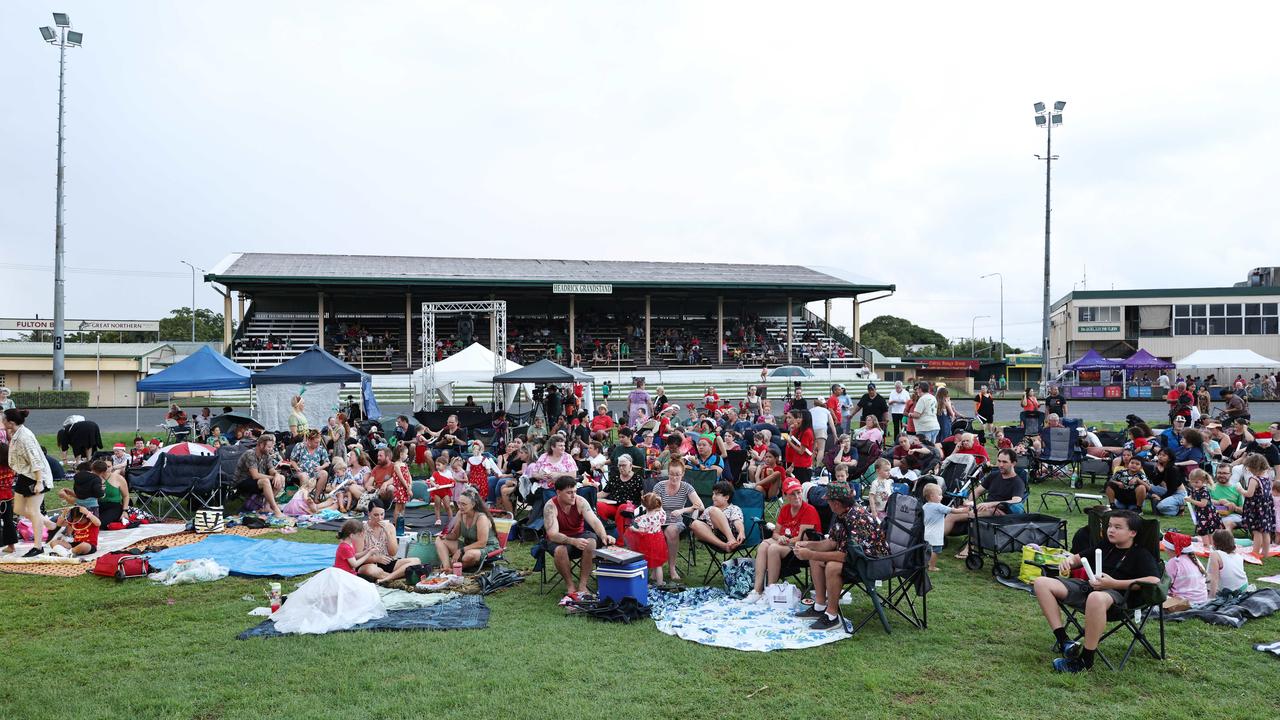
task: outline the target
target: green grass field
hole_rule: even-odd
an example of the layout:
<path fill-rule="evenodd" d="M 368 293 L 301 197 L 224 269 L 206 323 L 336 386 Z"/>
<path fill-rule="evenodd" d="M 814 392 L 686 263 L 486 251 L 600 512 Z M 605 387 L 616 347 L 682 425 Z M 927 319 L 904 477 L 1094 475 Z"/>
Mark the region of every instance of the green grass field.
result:
<path fill-rule="evenodd" d="M 488 597 L 492 625 L 481 631 L 340 634 L 237 641 L 235 635 L 259 621 L 245 614 L 263 602 L 267 581 L 229 578 L 215 583 L 164 588 L 142 580 L 120 584 L 90 575 L 69 579 L 0 574 L 0 674 L 0 717 L 116 718 L 441 717 L 585 718 L 602 716 L 703 718 L 854 717 L 1191 717 L 1266 718 L 1280 709 L 1275 683 L 1280 668 L 1275 657 L 1251 650 L 1251 643 L 1280 640 L 1280 618 L 1262 619 L 1235 630 L 1196 622 L 1167 624 L 1169 660 L 1160 662 L 1139 654 L 1121 674 L 1100 668 L 1078 676 L 1057 676 L 1049 670 L 1051 636 L 1031 596 L 996 584 L 988 571 L 969 572 L 955 559 L 952 539 L 929 597 L 929 629 L 920 632 L 898 621 L 888 636 L 873 621 L 854 638 L 809 650 L 758 654 L 706 647 L 661 634 L 647 620 L 628 626 L 563 615 L 555 594 L 539 595 L 535 575 L 523 585 Z M 526 544 L 513 544 L 507 554 L 518 568 L 532 566 Z M 331 533 L 300 531 L 289 540 L 334 543 Z M 1271 560 L 1264 571 L 1249 565 L 1250 578 L 1280 572 L 1280 561 Z M 871 607 L 860 594 L 845 611 L 859 616 Z M 1186 516 L 1167 520 L 1170 527 L 1189 530 Z M 1102 646 L 1117 656 L 1119 635 Z M 1070 514 L 1072 531 L 1084 517 Z M 303 578 L 285 580 L 286 591 Z"/>

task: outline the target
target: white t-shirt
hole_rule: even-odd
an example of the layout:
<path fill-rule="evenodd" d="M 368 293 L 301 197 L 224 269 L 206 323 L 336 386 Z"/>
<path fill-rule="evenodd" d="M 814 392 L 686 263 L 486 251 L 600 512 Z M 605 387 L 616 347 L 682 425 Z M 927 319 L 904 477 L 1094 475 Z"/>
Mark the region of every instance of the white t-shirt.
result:
<path fill-rule="evenodd" d="M 1220 577 L 1220 588 L 1235 591 L 1245 587 L 1248 583 L 1243 565 L 1244 561 L 1243 556 L 1235 554 L 1228 554 L 1220 550 L 1214 549 L 1213 553 L 1217 556 L 1221 568 Z"/>
<path fill-rule="evenodd" d="M 895 389 L 888 394 L 888 401 L 889 409 L 891 414 L 902 414 L 910 397 L 909 393 L 905 390 L 899 390 Z"/>
<path fill-rule="evenodd" d="M 813 428 L 815 439 L 826 437 L 830 421 L 832 416 L 830 412 L 825 406 L 817 405 L 809 409 L 812 418 Z"/>
<path fill-rule="evenodd" d="M 937 400 L 931 393 L 925 393 L 920 396 L 914 407 L 914 412 L 918 413 L 919 417 L 915 418 L 914 426 L 917 431 L 926 432 L 937 431 L 940 427 L 937 415 Z"/>

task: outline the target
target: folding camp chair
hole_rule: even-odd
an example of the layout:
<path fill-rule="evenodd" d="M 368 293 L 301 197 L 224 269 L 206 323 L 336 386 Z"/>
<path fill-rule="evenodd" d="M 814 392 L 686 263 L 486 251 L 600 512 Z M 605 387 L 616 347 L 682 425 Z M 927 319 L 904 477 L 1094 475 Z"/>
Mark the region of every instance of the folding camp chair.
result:
<path fill-rule="evenodd" d="M 535 570 L 540 571 L 539 594 L 545 594 L 548 589 L 552 589 L 564 580 L 554 568 L 553 552 L 546 538 L 545 530 L 539 530 L 537 542 L 530 551 L 535 559 Z M 581 573 L 582 551 L 575 548 L 568 548 L 571 573 Z M 551 574 L 548 573 L 548 565 L 552 566 Z"/>
<path fill-rule="evenodd" d="M 509 530 L 505 532 L 498 532 L 496 528 L 493 530 L 497 535 L 499 547 L 485 555 L 477 566 L 474 572 L 478 575 L 484 572 L 486 568 L 491 568 L 497 565 L 506 563 L 505 552 L 507 548 L 510 532 Z"/>
<path fill-rule="evenodd" d="M 1113 607 L 1108 611 L 1107 622 L 1116 624 L 1101 635 L 1096 656 L 1111 670 L 1122 670 L 1140 644 L 1153 659 L 1166 660 L 1164 613 L 1163 604 L 1168 595 L 1171 579 L 1162 567 L 1160 580 L 1156 584 L 1133 582 L 1126 592 L 1125 609 Z M 1087 558 L 1092 558 L 1092 547 L 1104 537 L 1107 520 L 1111 514 L 1105 507 L 1089 508 L 1087 544 L 1080 553 Z M 1134 540 L 1134 546 L 1144 548 L 1159 560 L 1161 533 L 1159 520 L 1142 518 L 1142 526 Z M 1101 643 L 1122 629 L 1130 631 L 1131 639 L 1118 665 L 1113 665 L 1101 648 Z M 1084 634 L 1084 625 L 1081 616 L 1084 611 L 1083 605 L 1078 607 L 1059 602 L 1065 624 L 1075 630 L 1075 640 L 1080 641 Z M 1158 627 L 1158 649 L 1146 635 L 1147 622 L 1154 616 Z M 1056 570 L 1049 568 L 1041 568 L 1047 572 Z"/>
<path fill-rule="evenodd" d="M 922 503 L 914 496 L 895 494 L 889 498 L 883 523 L 889 553 L 882 557 L 868 557 L 858 543 L 850 542 L 844 569 L 845 593 L 857 587 L 871 600 L 872 610 L 852 627 L 851 634 L 855 634 L 873 618 L 878 617 L 886 633 L 891 632 L 885 608 L 891 609 L 917 629 L 927 629 L 927 594 L 932 589 L 927 567 L 929 548 L 923 539 L 924 527 Z"/>
<path fill-rule="evenodd" d="M 1041 480 L 1057 479 L 1065 479 L 1069 485 L 1074 483 L 1072 476 L 1078 474 L 1080 461 L 1084 454 L 1078 435 L 1079 419 L 1063 420 L 1063 427 L 1043 428 L 1040 432 L 1041 450 L 1035 459 L 1041 466 Z"/>
<path fill-rule="evenodd" d="M 1045 414 L 1041 411 L 1024 411 L 1020 413 L 1019 420 L 1023 433 L 1024 437 L 1028 438 L 1039 434 L 1045 423 Z"/>
<path fill-rule="evenodd" d="M 732 502 L 742 511 L 746 541 L 742 545 L 727 553 L 714 546 L 702 544 L 709 557 L 709 564 L 704 573 L 703 584 L 707 585 L 715 577 L 722 574 L 723 564 L 729 560 L 738 557 L 750 557 L 760 541 L 763 522 L 764 504 L 763 494 L 753 489 L 742 488 L 734 491 Z"/>

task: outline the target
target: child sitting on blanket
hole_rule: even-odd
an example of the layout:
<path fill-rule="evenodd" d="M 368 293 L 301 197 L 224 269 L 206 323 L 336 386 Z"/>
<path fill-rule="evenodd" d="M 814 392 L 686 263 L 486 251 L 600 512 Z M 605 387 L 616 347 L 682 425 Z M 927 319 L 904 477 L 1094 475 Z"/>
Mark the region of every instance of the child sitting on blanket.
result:
<path fill-rule="evenodd" d="M 315 480 L 308 476 L 303 476 L 299 487 L 290 500 L 281 510 L 286 516 L 297 517 L 315 514 L 326 508 L 336 507 L 336 501 L 331 498 L 318 502 L 313 501 L 310 496 L 315 487 Z"/>
<path fill-rule="evenodd" d="M 1168 596 L 1185 600 L 1193 606 L 1205 603 L 1208 599 L 1205 571 L 1191 553 L 1192 537 L 1175 531 L 1165 532 L 1162 548 L 1170 555 L 1165 564 L 1166 571 L 1172 580 Z"/>
<path fill-rule="evenodd" d="M 631 527 L 626 532 L 627 545 L 644 556 L 651 573 L 651 582 L 656 585 L 663 584 L 663 569 L 668 557 L 667 541 L 663 531 L 663 526 L 666 521 L 666 514 L 663 510 L 661 498 L 654 493 L 647 493 L 641 497 L 641 504 L 645 512 L 634 519 Z"/>
<path fill-rule="evenodd" d="M 88 555 L 96 552 L 100 525 L 100 520 L 91 510 L 83 506 L 73 504 L 63 510 L 57 522 L 57 529 L 67 529 L 49 544 L 50 551 L 56 554 L 71 555 Z M 58 495 L 66 502 L 74 502 L 74 493 L 63 488 Z"/>
<path fill-rule="evenodd" d="M 1236 545 L 1231 531 L 1224 528 L 1214 532 L 1212 537 L 1213 543 L 1209 559 L 1208 578 L 1209 592 L 1218 598 L 1229 599 L 1238 598 L 1247 592 L 1248 583 L 1244 568 L 1244 556 L 1235 553 Z"/>
<path fill-rule="evenodd" d="M 353 504 L 353 497 L 349 489 L 353 483 L 357 482 L 355 475 L 351 473 L 345 461 L 341 458 L 334 458 L 331 464 L 333 475 L 332 482 L 334 489 L 329 493 L 335 504 L 336 509 L 346 514 Z"/>

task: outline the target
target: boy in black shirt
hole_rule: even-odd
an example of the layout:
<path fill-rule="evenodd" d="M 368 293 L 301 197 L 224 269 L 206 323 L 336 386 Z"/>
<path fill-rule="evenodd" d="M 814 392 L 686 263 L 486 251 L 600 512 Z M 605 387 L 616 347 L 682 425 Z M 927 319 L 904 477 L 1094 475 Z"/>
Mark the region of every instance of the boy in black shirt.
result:
<path fill-rule="evenodd" d="M 1142 522 L 1138 513 L 1121 511 L 1109 514 L 1106 536 L 1098 545 L 1102 552 L 1102 567 L 1092 580 L 1069 578 L 1071 570 L 1082 565 L 1082 556 L 1074 554 L 1060 564 L 1060 578 L 1040 577 L 1035 579 L 1033 589 L 1043 613 L 1055 635 L 1057 645 L 1064 657 L 1053 660 L 1054 671 L 1075 673 L 1092 668 L 1096 649 L 1106 625 L 1108 611 L 1113 607 L 1124 609 L 1129 588 L 1133 582 L 1157 583 L 1162 573 L 1158 560 L 1145 549 L 1133 545 Z M 1081 642 L 1069 641 L 1058 605 L 1059 600 L 1074 607 L 1083 607 L 1085 612 L 1085 632 Z"/>

